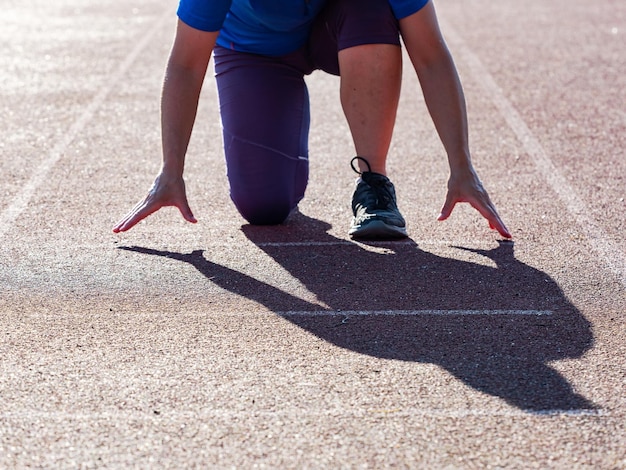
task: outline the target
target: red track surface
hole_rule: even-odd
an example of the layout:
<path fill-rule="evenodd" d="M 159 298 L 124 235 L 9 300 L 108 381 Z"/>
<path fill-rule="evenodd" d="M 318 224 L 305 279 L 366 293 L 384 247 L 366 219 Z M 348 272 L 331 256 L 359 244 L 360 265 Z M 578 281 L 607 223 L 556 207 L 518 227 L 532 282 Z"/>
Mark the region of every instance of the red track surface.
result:
<path fill-rule="evenodd" d="M 626 468 L 624 319 L 626 278 L 624 230 L 626 159 L 626 4 L 619 2 L 438 0 L 443 29 L 465 85 L 475 165 L 516 242 L 503 244 L 476 213 L 462 206 L 443 224 L 435 220 L 445 195 L 446 168 L 443 151 L 428 117 L 415 77 L 408 66 L 389 167 L 409 229 L 410 241 L 364 245 L 348 240 L 351 140 L 338 103 L 338 79 L 316 72 L 309 80 L 313 109 L 310 188 L 297 216 L 277 229 L 245 226 L 227 197 L 214 83 L 208 78 L 187 162 L 188 196 L 200 224 L 185 224 L 175 211 L 164 210 L 121 237 L 111 233 L 112 224 L 147 190 L 159 165 L 158 97 L 175 18 L 171 7 L 147 0 L 142 3 L 28 0 L 3 6 L 0 34 L 1 123 L 0 276 L 0 466 L 10 468 L 127 467 L 442 468 Z"/>

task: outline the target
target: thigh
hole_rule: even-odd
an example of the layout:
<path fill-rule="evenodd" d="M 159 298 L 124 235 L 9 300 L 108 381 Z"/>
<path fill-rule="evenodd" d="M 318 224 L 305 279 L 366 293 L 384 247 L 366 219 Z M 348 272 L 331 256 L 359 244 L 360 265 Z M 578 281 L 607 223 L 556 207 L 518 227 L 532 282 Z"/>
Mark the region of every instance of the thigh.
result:
<path fill-rule="evenodd" d="M 224 131 L 233 136 L 261 146 L 273 149 L 289 158 L 296 158 L 307 154 L 308 129 L 310 120 L 308 94 L 302 71 L 280 58 L 276 58 L 237 52 L 218 47 L 215 52 L 215 67 L 220 106 L 220 113 Z"/>
<path fill-rule="evenodd" d="M 310 120 L 308 94 L 302 71 L 285 59 L 241 53 L 221 48 L 215 48 L 215 67 L 223 129 L 224 147 L 232 199 L 243 216 L 252 223 L 280 223 L 303 197 L 308 177 L 308 135 Z"/>
<path fill-rule="evenodd" d="M 399 30 L 399 25 L 387 0 L 336 0 L 329 2 L 316 19 L 312 31 L 309 42 L 309 55 L 314 67 L 335 75 L 340 75 L 338 60 L 338 52 L 346 48 L 369 44 L 387 44 L 400 45 Z"/>

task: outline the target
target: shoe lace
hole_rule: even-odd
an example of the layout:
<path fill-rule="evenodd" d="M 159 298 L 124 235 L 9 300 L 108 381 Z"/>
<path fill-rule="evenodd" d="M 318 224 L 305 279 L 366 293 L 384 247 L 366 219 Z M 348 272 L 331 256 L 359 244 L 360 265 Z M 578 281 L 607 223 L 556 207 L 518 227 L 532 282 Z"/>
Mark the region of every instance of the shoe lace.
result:
<path fill-rule="evenodd" d="M 387 208 L 393 203 L 394 199 L 390 191 L 389 186 L 386 180 L 382 178 L 369 178 L 365 181 L 370 187 L 376 198 L 375 206 L 379 208 Z"/>
<path fill-rule="evenodd" d="M 384 209 L 394 204 L 394 197 L 391 191 L 389 181 L 384 175 L 379 175 L 375 173 L 371 172 L 371 167 L 368 161 L 364 158 L 359 156 L 355 156 L 350 163 L 353 170 L 362 177 L 363 181 L 370 187 L 371 191 L 368 191 L 369 198 L 371 202 L 367 205 L 380 209 Z M 354 162 L 360 160 L 367 164 L 368 172 L 361 172 L 355 167 Z"/>
<path fill-rule="evenodd" d="M 354 156 L 350 162 L 351 167 L 353 171 L 360 175 L 362 175 L 362 173 L 354 164 L 355 161 L 363 161 L 367 166 L 369 172 L 371 172 L 371 167 L 367 159 L 364 158 L 359 156 Z"/>

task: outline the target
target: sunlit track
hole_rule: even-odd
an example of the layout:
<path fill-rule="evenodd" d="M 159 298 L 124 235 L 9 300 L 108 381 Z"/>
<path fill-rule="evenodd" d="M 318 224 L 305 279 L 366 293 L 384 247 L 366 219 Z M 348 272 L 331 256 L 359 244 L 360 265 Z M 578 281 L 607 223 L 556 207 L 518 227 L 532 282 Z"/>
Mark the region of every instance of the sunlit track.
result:
<path fill-rule="evenodd" d="M 467 64 L 476 82 L 484 89 L 485 95 L 489 97 L 534 163 L 538 171 L 554 191 L 573 217 L 593 248 L 602 258 L 607 267 L 619 278 L 622 284 L 626 287 L 626 254 L 611 240 L 602 235 L 606 232 L 598 222 L 588 215 L 590 212 L 587 206 L 564 176 L 540 142 L 533 133 L 520 114 L 506 97 L 501 88 L 483 64 L 479 57 L 475 55 L 454 27 L 447 22 L 441 21 L 442 28 L 448 40 L 458 54 L 458 58 Z"/>
<path fill-rule="evenodd" d="M 445 223 L 435 221 L 448 175 L 445 154 L 409 60 L 404 60 L 402 93 L 389 166 L 411 237 L 393 241 L 354 241 L 347 233 L 354 177 L 347 164 L 354 148 L 341 104 L 341 79 L 317 70 L 306 77 L 311 107 L 309 184 L 299 211 L 278 227 L 256 227 L 247 223 L 229 198 L 219 95 L 210 63 L 184 168 L 190 204 L 200 221 L 188 225 L 175 208 L 166 209 L 127 232 L 114 234 L 111 225 L 147 187 L 160 160 L 158 99 L 176 21 L 175 5 L 156 1 L 30 0 L 6 4 L 4 76 L 10 81 L 3 119 L 7 131 L 2 141 L 0 231 L 0 468 L 590 468 L 626 468 L 623 313 L 626 309 L 621 280 L 622 181 L 626 164 L 619 152 L 626 147 L 626 114 L 615 107 L 626 89 L 622 48 L 626 3 L 573 0 L 514 2 L 435 0 L 470 103 L 469 128 L 477 168 L 514 238 L 505 241 L 466 203 Z"/>
<path fill-rule="evenodd" d="M 134 66 L 138 57 L 151 43 L 152 38 L 162 29 L 165 23 L 171 19 L 172 11 L 168 8 L 163 13 L 134 46 L 129 53 L 82 112 L 63 136 L 55 144 L 48 155 L 39 165 L 28 180 L 13 198 L 10 203 L 0 214 L 0 240 L 10 231 L 14 223 L 27 207 L 39 187 L 46 182 L 49 173 L 63 156 L 76 137 L 82 133 L 94 116 L 100 107 L 104 104 L 107 97 L 119 84 L 124 75 Z"/>

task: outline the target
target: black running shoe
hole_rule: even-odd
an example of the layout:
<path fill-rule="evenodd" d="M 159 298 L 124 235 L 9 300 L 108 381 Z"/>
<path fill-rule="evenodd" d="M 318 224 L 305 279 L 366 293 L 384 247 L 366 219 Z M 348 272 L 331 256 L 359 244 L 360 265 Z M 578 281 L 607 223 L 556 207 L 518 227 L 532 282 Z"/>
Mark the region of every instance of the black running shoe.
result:
<path fill-rule="evenodd" d="M 381 240 L 397 239 L 407 237 L 406 224 L 397 206 L 394 186 L 388 178 L 384 175 L 369 171 L 359 172 L 354 168 L 354 160 L 363 160 L 370 169 L 369 163 L 361 157 L 355 157 L 351 163 L 353 169 L 361 174 L 361 179 L 358 183 L 352 198 L 352 208 L 354 216 L 349 234 L 352 238 L 358 239 Z"/>

